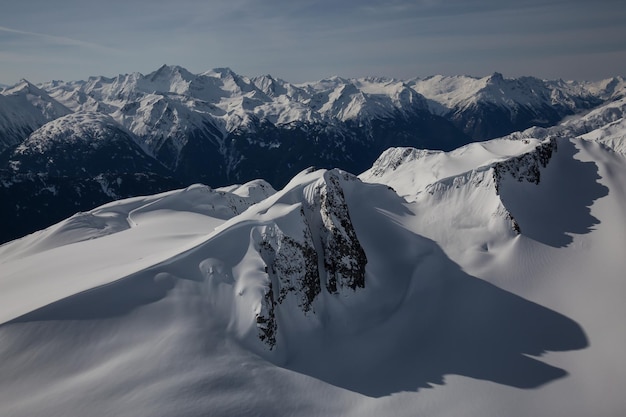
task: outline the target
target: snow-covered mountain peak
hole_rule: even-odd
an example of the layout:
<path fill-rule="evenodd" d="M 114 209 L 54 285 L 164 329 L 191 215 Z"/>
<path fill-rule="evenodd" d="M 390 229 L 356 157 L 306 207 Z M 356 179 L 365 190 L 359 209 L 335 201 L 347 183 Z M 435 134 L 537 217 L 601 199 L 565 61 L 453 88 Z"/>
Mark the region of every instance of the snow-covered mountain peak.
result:
<path fill-rule="evenodd" d="M 416 220 L 428 236 L 453 247 L 448 254 L 454 259 L 460 259 L 471 254 L 481 253 L 485 247 L 503 247 L 513 238 L 521 233 L 533 234 L 537 223 L 522 215 L 522 222 L 516 216 L 520 211 L 516 203 L 511 203 L 511 197 L 520 188 L 525 189 L 523 184 L 538 184 L 544 179 L 543 174 L 557 148 L 557 139 L 498 140 L 473 143 L 450 152 L 430 152 L 408 148 L 391 149 L 383 154 L 372 168 L 359 176 L 363 181 L 381 183 L 390 186 L 403 198 L 419 207 L 420 219 Z M 458 228 L 454 235 L 442 234 L 437 224 L 438 216 L 451 217 Z M 454 241 L 463 241 L 463 246 L 455 247 Z"/>
<path fill-rule="evenodd" d="M 502 74 L 496 72 L 489 76 L 480 78 L 465 76 L 435 76 L 414 81 L 413 87 L 416 91 L 443 106 L 449 111 L 461 109 L 481 103 L 486 103 L 507 108 L 525 107 L 539 109 L 544 105 L 559 104 L 575 110 L 577 104 L 572 101 L 579 96 L 589 100 L 590 92 L 574 84 L 561 81 L 544 81 L 534 77 L 522 77 L 514 79 L 505 78 Z"/>
<path fill-rule="evenodd" d="M 600 97 L 605 100 L 614 100 L 622 98 L 626 95 L 626 80 L 622 75 L 613 77 L 595 82 L 590 82 L 584 83 L 584 87 L 590 92 Z"/>
<path fill-rule="evenodd" d="M 187 80 L 191 80 L 196 77 L 196 76 L 184 68 L 180 66 L 176 65 L 169 65 L 165 64 L 155 71 L 145 76 L 152 81 L 156 81 L 160 79 L 180 78 Z"/>
<path fill-rule="evenodd" d="M 239 76 L 230 68 L 228 67 L 218 67 L 204 72 L 199 75 L 204 76 L 209 76 L 217 78 L 234 78 Z"/>
<path fill-rule="evenodd" d="M 253 180 L 241 185 L 234 185 L 218 188 L 217 190 L 231 193 L 246 198 L 254 199 L 257 203 L 267 198 L 276 193 L 276 191 L 267 181 L 260 179 L 256 180 Z"/>
<path fill-rule="evenodd" d="M 289 94 L 289 88 L 293 91 L 293 86 L 286 87 L 284 81 L 275 78 L 270 75 L 263 75 L 261 76 L 252 78 L 251 82 L 260 90 L 265 94 L 270 97 L 277 97 Z"/>
<path fill-rule="evenodd" d="M 504 75 L 498 72 L 494 72 L 494 73 L 487 77 L 487 83 L 490 84 L 498 84 L 504 81 Z"/>
<path fill-rule="evenodd" d="M 25 79 L 21 79 L 18 83 L 13 86 L 6 88 L 3 92 L 4 95 L 11 95 L 28 94 L 40 96 L 47 95 L 44 91 L 39 88 Z"/>
<path fill-rule="evenodd" d="M 439 181 L 463 175 L 470 171 L 493 165 L 532 151 L 542 142 L 531 138 L 523 140 L 495 140 L 469 144 L 449 152 L 425 150 L 410 148 L 391 148 L 383 153 L 374 163 L 372 167 L 359 176 L 362 180 L 370 182 L 380 182 L 390 185 L 403 197 L 412 200 L 429 186 Z"/>
<path fill-rule="evenodd" d="M 29 104 L 37 108 L 48 121 L 71 112 L 70 110 L 56 101 L 44 90 L 38 87 L 23 78 L 20 82 L 13 86 L 6 89 L 1 94 L 15 100 L 20 100 L 22 104 Z M 16 102 L 15 107 L 20 106 Z"/>
<path fill-rule="evenodd" d="M 451 109 L 457 106 L 463 101 L 477 94 L 486 84 L 486 79 L 467 76 L 448 76 L 437 75 L 421 79 L 417 79 L 412 86 L 420 94 L 441 105 L 446 109 Z"/>
<path fill-rule="evenodd" d="M 26 80 L 22 80 L 21 82 L 2 91 L 0 95 L 0 152 L 23 141 L 29 134 L 47 122 L 71 113 L 70 109 L 59 103 L 46 92 Z"/>
<path fill-rule="evenodd" d="M 111 132 L 123 132 L 123 128 L 109 116 L 101 113 L 93 112 L 76 112 L 54 120 L 46 124 L 31 134 L 27 140 L 17 148 L 17 152 L 36 151 L 42 153 L 49 149 L 52 143 L 59 142 L 74 142 L 79 141 L 84 142 L 96 147 L 110 140 L 110 136 Z"/>

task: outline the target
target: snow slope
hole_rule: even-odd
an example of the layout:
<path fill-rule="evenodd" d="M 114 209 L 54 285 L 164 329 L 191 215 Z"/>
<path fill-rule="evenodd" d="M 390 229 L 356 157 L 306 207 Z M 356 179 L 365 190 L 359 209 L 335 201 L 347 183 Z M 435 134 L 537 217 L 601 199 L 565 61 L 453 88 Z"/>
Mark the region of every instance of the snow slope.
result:
<path fill-rule="evenodd" d="M 29 134 L 46 123 L 57 118 L 72 113 L 69 109 L 53 99 L 43 90 L 23 80 L 14 86 L 6 88 L 0 92 L 0 152 L 23 141 Z"/>
<path fill-rule="evenodd" d="M 469 145 L 448 153 L 391 148 L 360 178 L 340 170 L 305 170 L 277 193 L 262 181 L 215 190 L 199 186 L 159 195 L 119 201 L 73 217 L 50 228 L 0 246 L 0 411 L 5 416 L 127 415 L 132 416 L 268 415 L 431 416 L 623 415 L 626 403 L 620 390 L 626 383 L 623 358 L 626 281 L 624 277 L 626 178 L 626 158 L 595 141 L 572 137 L 517 140 L 504 139 Z"/>
<path fill-rule="evenodd" d="M 517 139 L 558 137 L 577 136 L 586 139 L 602 143 L 617 152 L 622 154 L 626 154 L 625 143 L 623 140 L 624 134 L 624 117 L 626 114 L 626 98 L 620 98 L 600 106 L 582 115 L 565 119 L 557 125 L 549 128 L 541 128 L 535 127 L 519 132 L 512 133 L 508 138 Z"/>

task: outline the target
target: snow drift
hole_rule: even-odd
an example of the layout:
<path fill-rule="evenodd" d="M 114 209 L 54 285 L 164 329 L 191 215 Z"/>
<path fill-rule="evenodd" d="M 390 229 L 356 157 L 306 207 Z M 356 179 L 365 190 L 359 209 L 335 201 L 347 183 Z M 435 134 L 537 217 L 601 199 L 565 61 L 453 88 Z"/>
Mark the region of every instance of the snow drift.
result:
<path fill-rule="evenodd" d="M 624 156 L 589 138 L 548 137 L 498 140 L 468 145 L 448 153 L 403 148 L 386 151 L 371 169 L 357 177 L 342 170 L 305 170 L 277 192 L 261 181 L 214 190 L 200 185 L 168 193 L 114 202 L 77 215 L 50 228 L 0 246 L 0 408 L 5 416 L 53 415 L 377 415 L 620 415 L 626 404 L 617 390 L 626 383 L 621 357 L 626 335 L 622 327 L 625 260 L 618 252 L 625 246 L 626 163 Z"/>

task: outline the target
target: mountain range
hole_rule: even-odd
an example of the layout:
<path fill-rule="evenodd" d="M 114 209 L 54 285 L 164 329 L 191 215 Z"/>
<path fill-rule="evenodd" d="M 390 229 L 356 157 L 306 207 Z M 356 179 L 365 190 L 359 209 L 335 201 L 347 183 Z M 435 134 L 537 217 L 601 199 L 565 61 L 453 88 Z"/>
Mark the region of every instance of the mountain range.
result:
<path fill-rule="evenodd" d="M 203 183 L 215 187 L 262 178 L 280 189 L 298 172 L 310 166 L 360 172 L 367 169 L 380 154 L 393 145 L 449 151 L 466 144 L 502 136 L 533 127 L 550 128 L 565 118 L 621 99 L 626 91 L 623 77 L 598 82 L 546 81 L 530 77 L 508 79 L 497 73 L 483 78 L 464 76 L 400 80 L 385 78 L 344 79 L 337 76 L 311 83 L 293 84 L 267 75 L 249 78 L 222 67 L 195 75 L 179 66 L 164 66 L 149 74 L 131 73 L 112 78 L 92 77 L 85 81 L 51 81 L 36 86 L 26 81 L 3 89 L 0 98 L 0 216 L 18 220 L 2 226 L 0 242 L 11 240 L 49 225 L 79 211 L 83 211 L 115 199 L 166 191 L 195 183 Z"/>
<path fill-rule="evenodd" d="M 161 193 L 121 199 L 77 213 L 45 229 L 0 246 L 0 414 L 12 416 L 293 416 L 341 415 L 346 416 L 530 416 L 620 416 L 626 410 L 623 348 L 626 344 L 625 316 L 626 178 L 624 98 L 612 97 L 602 84 L 593 95 L 609 94 L 601 106 L 551 126 L 533 127 L 499 138 L 469 143 L 448 151 L 404 146 L 389 147 L 357 175 L 342 169 L 309 167 L 292 176 L 282 188 L 261 179 L 220 187 L 196 184 Z M 75 154 L 89 163 L 74 163 L 72 175 L 99 178 L 102 151 L 119 172 L 142 172 L 165 177 L 173 172 L 149 154 L 136 132 L 118 122 L 118 115 L 85 108 L 44 125 L 12 151 L 11 164 L 53 173 L 57 163 L 69 169 Z M 99 185 L 113 196 L 125 182 L 102 177 Z M 424 109 L 432 114 L 442 108 L 426 99 Z"/>

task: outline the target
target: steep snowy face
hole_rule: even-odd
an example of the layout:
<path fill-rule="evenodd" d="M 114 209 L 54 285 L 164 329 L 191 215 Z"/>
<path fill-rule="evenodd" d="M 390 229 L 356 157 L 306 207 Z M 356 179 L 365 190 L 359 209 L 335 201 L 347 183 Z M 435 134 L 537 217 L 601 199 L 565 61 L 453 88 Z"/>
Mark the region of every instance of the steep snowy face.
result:
<path fill-rule="evenodd" d="M 510 239 L 529 230 L 534 230 L 539 221 L 527 218 L 517 201 L 513 202 L 512 198 L 525 183 L 537 185 L 542 181 L 542 172 L 546 170 L 558 148 L 558 139 L 549 138 L 542 141 L 535 139 L 514 140 L 500 139 L 467 145 L 451 152 L 437 152 L 403 148 L 393 148 L 384 153 L 369 170 L 360 175 L 361 180 L 385 184 L 391 187 L 407 200 L 419 208 L 420 216 L 414 220 L 417 227 L 427 236 L 434 239 L 450 250 L 449 255 L 455 259 L 463 259 L 467 256 L 483 256 L 506 245 Z M 455 227 L 455 234 L 448 235 L 438 221 L 443 217 Z M 569 146 L 563 158 L 571 157 Z M 516 218 L 521 210 L 523 222 Z M 454 242 L 464 242 L 460 246 Z"/>
<path fill-rule="evenodd" d="M 23 80 L 15 86 L 4 89 L 0 94 L 0 152 L 23 141 L 28 135 L 49 121 L 71 113 L 70 110 L 52 98 L 43 90 L 38 88 L 27 81 Z"/>
<path fill-rule="evenodd" d="M 4 90 L 2 94 L 7 97 L 19 98 L 24 103 L 28 103 L 41 112 L 42 116 L 47 120 L 52 120 L 67 114 L 70 113 L 68 109 L 53 99 L 43 90 L 37 87 L 26 80 L 22 80 L 21 82 L 11 87 Z"/>

